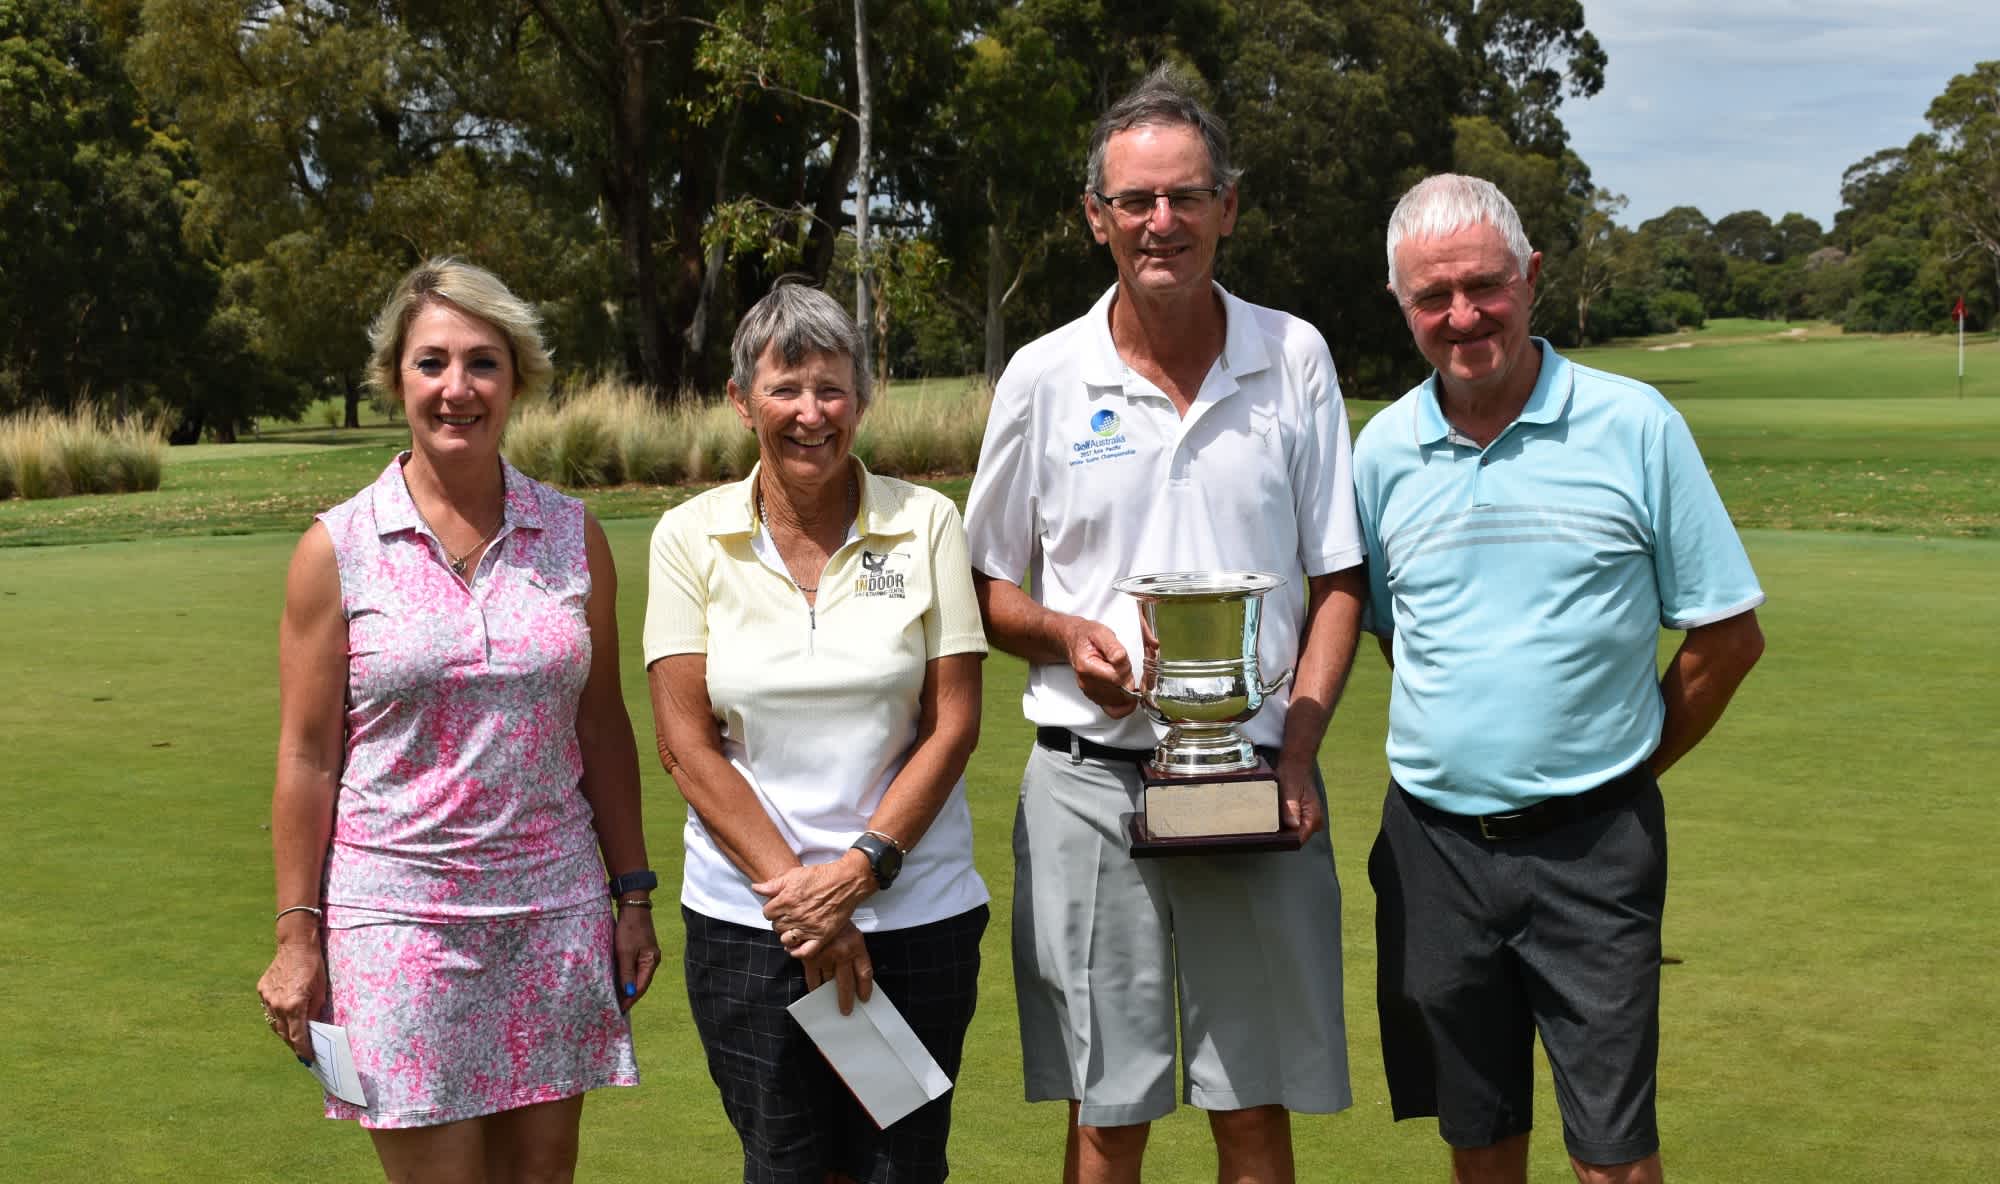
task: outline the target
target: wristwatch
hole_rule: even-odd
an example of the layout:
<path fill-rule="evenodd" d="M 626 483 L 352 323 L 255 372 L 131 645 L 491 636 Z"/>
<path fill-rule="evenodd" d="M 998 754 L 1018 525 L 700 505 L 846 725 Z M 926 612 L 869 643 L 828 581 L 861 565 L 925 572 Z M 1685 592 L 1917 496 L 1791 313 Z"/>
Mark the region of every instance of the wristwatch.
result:
<path fill-rule="evenodd" d="M 862 833 L 851 845 L 852 849 L 861 851 L 869 862 L 878 890 L 886 890 L 891 887 L 902 869 L 904 854 L 900 847 L 887 837 L 871 831 Z"/>
<path fill-rule="evenodd" d="M 658 887 L 658 878 L 655 872 L 649 869 L 641 869 L 611 877 L 608 882 L 610 895 L 617 897 L 629 892 L 642 891 L 650 891 Z"/>

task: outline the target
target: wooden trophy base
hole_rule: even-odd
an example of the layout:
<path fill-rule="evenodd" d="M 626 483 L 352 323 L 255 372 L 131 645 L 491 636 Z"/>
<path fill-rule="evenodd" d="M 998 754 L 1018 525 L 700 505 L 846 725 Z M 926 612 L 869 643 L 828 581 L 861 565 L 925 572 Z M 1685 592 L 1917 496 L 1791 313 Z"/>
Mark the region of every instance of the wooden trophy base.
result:
<path fill-rule="evenodd" d="M 1134 858 L 1297 850 L 1303 845 L 1304 835 L 1284 825 L 1281 795 L 1274 772 L 1262 760 L 1255 768 L 1227 773 L 1164 774 L 1142 765 L 1144 795 L 1141 810 L 1127 817 L 1131 853 Z"/>

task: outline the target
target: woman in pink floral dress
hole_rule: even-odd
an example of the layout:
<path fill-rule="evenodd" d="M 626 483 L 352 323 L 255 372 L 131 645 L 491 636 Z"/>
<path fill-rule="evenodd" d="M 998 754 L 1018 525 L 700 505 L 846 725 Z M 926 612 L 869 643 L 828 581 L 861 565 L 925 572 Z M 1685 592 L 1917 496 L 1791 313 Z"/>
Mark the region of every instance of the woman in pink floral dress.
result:
<path fill-rule="evenodd" d="M 371 328 L 370 380 L 402 401 L 413 442 L 370 487 L 318 518 L 291 559 L 280 637 L 281 724 L 272 821 L 277 893 L 277 954 L 258 985 L 270 1026 L 304 1061 L 312 1056 L 309 1019 L 345 1026 L 368 1104 L 326 1100 L 327 1116 L 360 1120 L 392 1181 L 570 1180 L 584 1091 L 638 1083 L 626 1010 L 646 992 L 660 957 L 652 925 L 633 736 L 619 687 L 614 570 L 604 533 L 578 502 L 523 476 L 500 458 L 500 438 L 514 397 L 547 388 L 552 368 L 531 308 L 483 269 L 441 258 L 406 275 Z"/>

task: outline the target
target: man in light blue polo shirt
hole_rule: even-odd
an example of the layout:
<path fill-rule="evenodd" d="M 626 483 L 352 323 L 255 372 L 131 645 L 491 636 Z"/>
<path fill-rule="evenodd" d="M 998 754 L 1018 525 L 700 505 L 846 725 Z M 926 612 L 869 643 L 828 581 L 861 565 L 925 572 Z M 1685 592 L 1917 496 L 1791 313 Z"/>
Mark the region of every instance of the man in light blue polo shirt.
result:
<path fill-rule="evenodd" d="M 1394 1117 L 1437 1116 L 1459 1182 L 1523 1182 L 1532 1109 L 1532 1046 L 1538 1031 L 1554 1069 L 1567 1149 L 1580 1181 L 1651 1182 L 1662 1178 L 1654 1109 L 1661 923 L 1667 862 L 1659 776 L 1707 734 L 1763 649 L 1755 612 L 1763 593 L 1681 415 L 1650 386 L 1571 363 L 1527 331 L 1539 263 L 1507 198 L 1486 181 L 1444 174 L 1420 183 L 1401 199 L 1388 227 L 1389 286 L 1433 375 L 1375 418 L 1355 442 L 1356 487 L 1370 582 L 1369 621 L 1394 669 L 1387 750 L 1393 779 L 1369 870 L 1378 898 L 1378 1004 Z M 1686 632 L 1663 676 L 1655 669 L 1660 626 Z"/>

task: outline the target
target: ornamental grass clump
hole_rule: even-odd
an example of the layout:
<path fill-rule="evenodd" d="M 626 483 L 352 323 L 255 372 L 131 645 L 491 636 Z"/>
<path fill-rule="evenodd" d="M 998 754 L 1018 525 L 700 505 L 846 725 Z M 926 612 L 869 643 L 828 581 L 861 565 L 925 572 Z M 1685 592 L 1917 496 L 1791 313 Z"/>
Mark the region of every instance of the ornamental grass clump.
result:
<path fill-rule="evenodd" d="M 703 400 L 690 392 L 670 405 L 662 405 L 647 388 L 617 379 L 595 377 L 564 388 L 550 398 L 514 409 L 503 448 L 509 461 L 530 477 L 573 488 L 638 483 L 657 485 L 716 482 L 743 478 L 758 461 L 758 445 L 726 400 Z M 981 383 L 957 391 L 933 392 L 919 386 L 879 391 L 864 419 L 855 450 L 873 470 L 892 476 L 971 472 L 977 458 L 992 392 Z"/>
<path fill-rule="evenodd" d="M 140 492 L 159 488 L 167 445 L 159 425 L 136 417 L 113 419 L 86 402 L 65 413 L 42 410 L 0 421 L 0 498 L 40 499 L 81 494 Z"/>
<path fill-rule="evenodd" d="M 531 477 L 571 487 L 597 487 L 632 482 L 668 484 L 690 479 L 691 444 L 701 438 L 701 424 L 710 410 L 687 405 L 662 406 L 646 388 L 615 379 L 595 377 L 561 390 L 549 400 L 518 408 L 510 421 L 505 447 L 508 460 Z"/>
<path fill-rule="evenodd" d="M 979 382 L 968 386 L 962 394 L 931 394 L 905 385 L 878 390 L 862 425 L 856 451 L 873 472 L 900 477 L 970 473 L 975 466 L 991 401 L 991 388 Z"/>
<path fill-rule="evenodd" d="M 725 400 L 708 406 L 692 420 L 687 450 L 687 480 L 709 482 L 736 479 L 747 476 L 758 460 L 758 448 L 754 434 L 743 426 Z"/>

